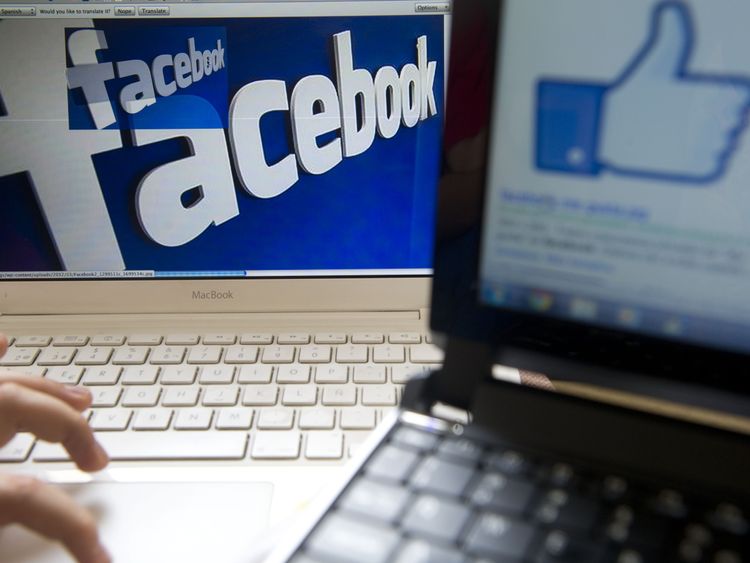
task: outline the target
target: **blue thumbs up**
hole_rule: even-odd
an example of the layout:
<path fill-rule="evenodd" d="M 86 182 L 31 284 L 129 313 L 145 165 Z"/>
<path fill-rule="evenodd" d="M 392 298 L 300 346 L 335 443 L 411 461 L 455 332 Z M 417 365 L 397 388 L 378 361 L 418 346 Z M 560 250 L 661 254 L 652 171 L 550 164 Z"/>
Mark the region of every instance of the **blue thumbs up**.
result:
<path fill-rule="evenodd" d="M 750 79 L 744 77 L 694 73 L 688 69 L 695 36 L 689 10 L 684 3 L 671 1 L 659 4 L 654 9 L 647 39 L 617 79 L 610 84 L 593 84 L 568 80 L 540 80 L 537 86 L 537 114 L 536 167 L 542 170 L 594 175 L 606 170 L 612 173 L 685 183 L 705 183 L 714 181 L 723 175 L 745 127 L 750 106 Z"/>

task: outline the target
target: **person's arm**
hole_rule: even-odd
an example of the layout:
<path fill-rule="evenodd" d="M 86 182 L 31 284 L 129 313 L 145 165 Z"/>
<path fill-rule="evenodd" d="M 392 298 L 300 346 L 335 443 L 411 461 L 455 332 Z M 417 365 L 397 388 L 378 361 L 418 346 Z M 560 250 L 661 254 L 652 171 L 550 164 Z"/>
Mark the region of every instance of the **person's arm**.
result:
<path fill-rule="evenodd" d="M 31 432 L 45 441 L 61 443 L 79 468 L 86 471 L 96 471 L 106 466 L 108 457 L 96 440 L 81 412 L 90 406 L 92 398 L 88 390 L 63 385 L 46 379 L 5 371 L 0 373 L 0 446 L 7 444 L 19 429 Z M 79 563 L 107 563 L 111 559 L 100 543 L 94 518 L 88 511 L 78 505 L 59 488 L 28 476 L 0 473 L 0 526 L 16 522 L 51 539 L 60 541 Z M 7 339 L 0 333 L 0 358 L 7 350 Z"/>

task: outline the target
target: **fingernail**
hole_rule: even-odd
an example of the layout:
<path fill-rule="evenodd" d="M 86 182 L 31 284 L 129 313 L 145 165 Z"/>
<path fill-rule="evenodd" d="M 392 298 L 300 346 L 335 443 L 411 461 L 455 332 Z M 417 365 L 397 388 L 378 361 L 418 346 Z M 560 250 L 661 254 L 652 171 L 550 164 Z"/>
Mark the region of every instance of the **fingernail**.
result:
<path fill-rule="evenodd" d="M 90 391 L 82 387 L 74 386 L 69 386 L 65 388 L 67 393 L 75 399 L 87 399 L 91 397 Z"/>

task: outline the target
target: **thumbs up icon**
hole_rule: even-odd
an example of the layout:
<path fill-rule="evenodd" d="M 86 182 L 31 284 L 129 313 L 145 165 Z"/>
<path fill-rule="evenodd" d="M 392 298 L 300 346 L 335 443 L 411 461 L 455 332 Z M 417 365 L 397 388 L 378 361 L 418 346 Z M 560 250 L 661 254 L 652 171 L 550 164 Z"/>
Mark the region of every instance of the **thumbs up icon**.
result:
<path fill-rule="evenodd" d="M 670 1 L 658 4 L 652 13 L 651 24 L 646 40 L 618 78 L 610 84 L 590 84 L 581 82 L 541 80 L 537 86 L 537 119 L 536 164 L 539 169 L 593 175 L 605 170 L 618 174 L 685 183 L 709 183 L 723 175 L 745 127 L 750 106 L 750 78 L 691 72 L 689 67 L 695 35 L 688 6 L 681 2 Z"/>

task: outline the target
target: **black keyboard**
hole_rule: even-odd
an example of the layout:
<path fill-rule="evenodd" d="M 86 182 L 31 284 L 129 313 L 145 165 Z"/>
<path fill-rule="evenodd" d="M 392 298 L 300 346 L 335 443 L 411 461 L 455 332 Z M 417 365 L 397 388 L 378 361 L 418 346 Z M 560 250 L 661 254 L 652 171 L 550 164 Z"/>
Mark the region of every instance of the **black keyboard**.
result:
<path fill-rule="evenodd" d="M 746 500 L 714 498 L 695 489 L 679 490 L 672 484 L 594 468 L 591 464 L 560 459 L 470 435 L 471 427 L 463 435 L 426 429 L 401 422 L 394 427 L 302 544 L 300 552 L 291 559 L 296 563 L 362 562 L 435 563 L 523 562 L 702 563 L 736 563 L 750 561 L 750 527 Z"/>

